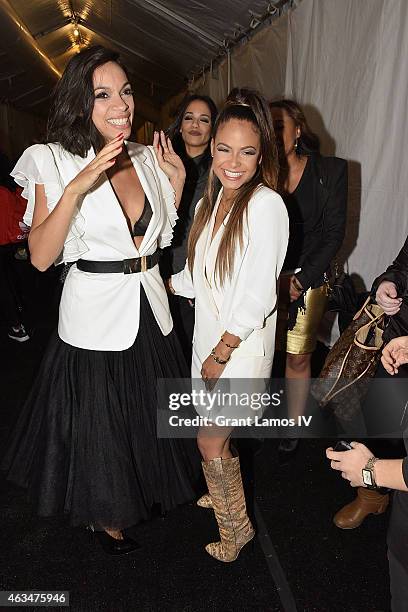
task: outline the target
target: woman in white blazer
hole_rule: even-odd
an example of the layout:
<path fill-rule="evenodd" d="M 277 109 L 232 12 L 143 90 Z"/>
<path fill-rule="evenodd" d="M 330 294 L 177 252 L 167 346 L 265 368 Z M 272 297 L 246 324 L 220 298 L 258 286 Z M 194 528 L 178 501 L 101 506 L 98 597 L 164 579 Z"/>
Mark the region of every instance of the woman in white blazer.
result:
<path fill-rule="evenodd" d="M 28 201 L 25 222 L 32 227 L 29 241 L 32 264 L 44 271 L 54 262 L 74 262 L 66 278 L 60 305 L 58 335 L 52 338 L 33 389 L 19 421 L 3 466 L 11 480 L 28 488 L 40 515 L 47 516 L 60 512 L 67 514 L 72 525 L 92 524 L 105 551 L 111 554 L 126 554 L 138 548 L 136 542 L 122 534 L 123 529 L 149 517 L 153 505 L 160 504 L 163 512 L 194 497 L 192 482 L 199 467 L 198 452 L 181 440 L 156 439 L 157 378 L 183 377 L 184 358 L 172 327 L 167 297 L 159 272 L 157 248 L 169 246 L 185 176 L 184 165 L 163 136 L 155 135 L 153 148 L 129 142 L 134 106 L 132 90 L 117 54 L 102 47 L 92 47 L 71 59 L 57 87 L 48 123 L 47 144 L 33 146 L 26 150 L 12 173 Z"/>
<path fill-rule="evenodd" d="M 273 361 L 276 319 L 277 281 L 285 256 L 288 240 L 288 217 L 282 200 L 275 190 L 278 171 L 275 140 L 269 109 L 262 96 L 250 90 L 232 90 L 215 124 L 212 145 L 213 161 L 206 193 L 197 205 L 195 219 L 189 236 L 188 259 L 184 270 L 170 279 L 169 288 L 175 293 L 196 300 L 192 371 L 193 384 L 199 386 L 198 378 L 211 386 L 219 379 L 223 380 L 222 389 L 255 392 L 266 390 L 265 381 L 269 380 Z M 198 444 L 204 460 L 202 466 L 210 494 L 199 500 L 199 505 L 213 507 L 220 530 L 220 542 L 209 544 L 205 549 L 219 561 L 234 561 L 240 550 L 255 534 L 247 514 L 238 457 L 232 457 L 229 440 L 235 417 L 252 422 L 256 413 L 247 405 L 241 406 L 239 402 L 232 406 L 217 404 L 209 410 L 204 406 L 196 406 L 197 412 L 211 423 L 199 429 Z M 222 185 L 220 193 L 215 198 L 215 182 L 218 178 Z"/>

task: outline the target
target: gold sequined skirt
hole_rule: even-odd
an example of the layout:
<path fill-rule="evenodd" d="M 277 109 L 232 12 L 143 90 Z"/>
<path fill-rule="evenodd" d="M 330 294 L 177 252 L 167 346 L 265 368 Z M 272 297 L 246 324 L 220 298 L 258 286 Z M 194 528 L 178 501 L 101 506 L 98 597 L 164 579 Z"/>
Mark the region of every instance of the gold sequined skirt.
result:
<path fill-rule="evenodd" d="M 300 354 L 311 353 L 316 349 L 317 336 L 320 323 L 326 310 L 328 298 L 327 286 L 324 283 L 322 286 L 312 289 L 308 289 L 305 295 L 305 312 L 298 310 L 295 326 L 292 330 L 287 330 L 289 298 L 287 293 L 284 289 L 280 291 L 278 307 L 278 315 L 276 339 L 276 350 L 284 351 L 291 354 Z"/>

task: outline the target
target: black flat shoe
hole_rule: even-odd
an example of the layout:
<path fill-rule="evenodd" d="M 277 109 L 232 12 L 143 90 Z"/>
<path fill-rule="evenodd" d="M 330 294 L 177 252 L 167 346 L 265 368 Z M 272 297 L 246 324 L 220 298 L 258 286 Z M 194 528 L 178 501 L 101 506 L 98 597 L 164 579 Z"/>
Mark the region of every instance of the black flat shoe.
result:
<path fill-rule="evenodd" d="M 95 536 L 96 536 L 104 551 L 107 554 L 116 556 L 130 554 L 141 548 L 141 546 L 134 540 L 126 536 L 123 537 L 123 539 L 118 539 L 114 538 L 104 531 L 95 531 Z"/>

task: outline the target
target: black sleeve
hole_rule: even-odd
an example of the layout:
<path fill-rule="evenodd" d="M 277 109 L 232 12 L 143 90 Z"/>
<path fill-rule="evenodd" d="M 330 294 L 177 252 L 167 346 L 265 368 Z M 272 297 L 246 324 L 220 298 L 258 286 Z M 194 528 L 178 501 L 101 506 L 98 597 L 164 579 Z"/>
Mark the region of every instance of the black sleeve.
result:
<path fill-rule="evenodd" d="M 348 176 L 347 161 L 337 158 L 329 160 L 336 163 L 331 168 L 327 167 L 328 175 L 328 183 L 329 197 L 324 212 L 323 228 L 321 238 L 314 248 L 307 256 L 302 263 L 302 269 L 296 275 L 304 290 L 306 290 L 318 281 L 328 269 L 333 258 L 341 247 L 345 234 L 347 207 L 348 181 Z M 326 158 L 326 163 L 330 161 Z"/>
<path fill-rule="evenodd" d="M 396 284 L 398 297 L 402 297 L 406 294 L 408 285 L 408 237 L 394 262 L 388 267 L 386 271 L 377 278 L 375 280 L 372 286 L 371 293 L 374 297 L 379 286 L 384 281 L 390 281 Z"/>
<path fill-rule="evenodd" d="M 402 470 L 404 481 L 407 487 L 408 487 L 408 457 L 406 457 L 403 459 Z"/>

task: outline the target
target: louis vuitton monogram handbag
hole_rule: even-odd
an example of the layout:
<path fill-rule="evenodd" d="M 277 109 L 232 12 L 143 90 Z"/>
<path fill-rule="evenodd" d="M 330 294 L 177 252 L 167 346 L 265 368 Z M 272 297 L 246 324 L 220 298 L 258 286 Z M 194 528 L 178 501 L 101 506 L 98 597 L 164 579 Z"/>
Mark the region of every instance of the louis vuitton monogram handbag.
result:
<path fill-rule="evenodd" d="M 383 346 L 382 336 L 384 331 L 385 315 L 381 307 L 371 302 L 372 298 L 368 297 L 361 309 L 356 313 L 351 323 L 341 335 L 328 354 L 319 378 L 314 381 L 311 387 L 312 394 L 321 407 L 330 407 L 337 418 L 350 421 L 360 409 L 362 401 L 368 389 L 370 378 L 374 375 L 381 356 L 381 350 Z"/>

